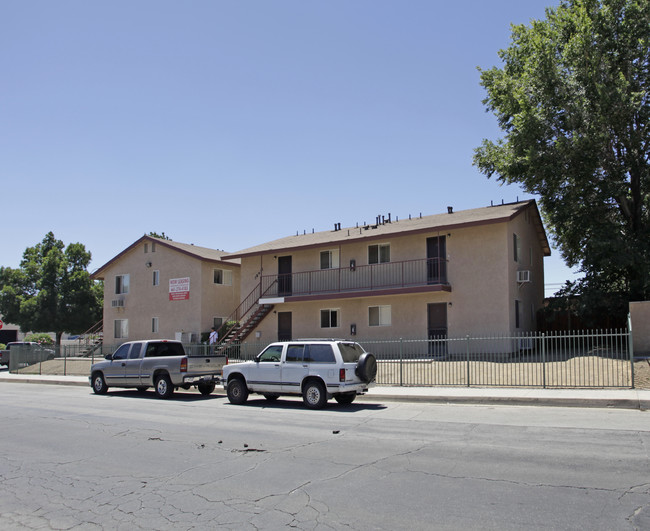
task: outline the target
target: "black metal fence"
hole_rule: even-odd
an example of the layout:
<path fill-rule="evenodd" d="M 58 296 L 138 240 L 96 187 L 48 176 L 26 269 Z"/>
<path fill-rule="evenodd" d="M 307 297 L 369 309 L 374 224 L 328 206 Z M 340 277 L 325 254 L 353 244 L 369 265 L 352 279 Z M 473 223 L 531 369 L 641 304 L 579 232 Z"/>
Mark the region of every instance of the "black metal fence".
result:
<path fill-rule="evenodd" d="M 608 330 L 559 333 L 537 333 L 509 336 L 489 336 L 437 337 L 426 339 L 388 339 L 380 340 L 354 339 L 375 355 L 378 361 L 377 385 L 415 386 L 535 387 L 548 388 L 634 388 L 634 361 L 631 332 L 627 330 Z M 89 374 L 90 365 L 114 351 L 119 345 L 98 344 L 91 349 L 74 345 L 43 349 L 22 349 L 12 352 L 9 369 L 13 372 L 44 374 Z M 247 342 L 229 347 L 226 353 L 231 362 L 253 359 L 269 342 L 259 343 Z M 210 351 L 206 344 L 185 345 L 189 355 L 207 355 Z"/>

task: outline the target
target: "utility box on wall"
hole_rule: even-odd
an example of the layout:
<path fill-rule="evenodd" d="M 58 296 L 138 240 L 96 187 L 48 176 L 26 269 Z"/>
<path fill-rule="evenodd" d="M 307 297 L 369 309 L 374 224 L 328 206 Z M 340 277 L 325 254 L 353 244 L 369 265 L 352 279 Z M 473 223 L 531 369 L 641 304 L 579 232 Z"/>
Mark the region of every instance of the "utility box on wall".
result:
<path fill-rule="evenodd" d="M 629 308 L 632 326 L 632 331 L 634 355 L 636 357 L 650 356 L 650 301 L 641 301 L 639 302 L 629 302 Z"/>

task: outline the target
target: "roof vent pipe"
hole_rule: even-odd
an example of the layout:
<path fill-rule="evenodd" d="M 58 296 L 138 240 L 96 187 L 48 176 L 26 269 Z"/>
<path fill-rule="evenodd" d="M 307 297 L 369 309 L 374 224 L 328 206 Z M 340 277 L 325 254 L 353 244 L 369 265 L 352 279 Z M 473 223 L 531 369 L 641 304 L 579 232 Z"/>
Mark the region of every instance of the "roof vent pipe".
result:
<path fill-rule="evenodd" d="M 447 208 L 448 212 L 448 214 L 452 214 L 453 212 L 453 208 L 452 206 L 448 206 Z"/>

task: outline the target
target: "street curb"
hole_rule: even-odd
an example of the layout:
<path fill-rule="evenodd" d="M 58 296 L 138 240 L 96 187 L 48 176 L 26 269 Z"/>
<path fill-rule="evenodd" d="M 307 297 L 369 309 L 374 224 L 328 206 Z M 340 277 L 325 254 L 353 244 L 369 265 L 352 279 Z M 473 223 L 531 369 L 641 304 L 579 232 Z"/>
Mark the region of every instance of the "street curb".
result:
<path fill-rule="evenodd" d="M 4 378 L 0 377 L 0 382 L 15 383 L 43 384 L 48 385 L 55 385 L 78 386 L 91 386 L 87 380 L 84 382 L 80 381 L 68 380 L 46 380 L 35 376 L 36 377 L 19 378 Z"/>
<path fill-rule="evenodd" d="M 518 406 L 558 407 L 595 408 L 615 409 L 650 410 L 650 399 L 623 397 L 619 398 L 610 396 L 601 398 L 595 397 L 513 396 L 475 395 L 461 395 L 433 394 L 435 387 L 430 394 L 417 394 L 397 393 L 393 394 L 379 393 L 375 394 L 371 393 L 358 396 L 356 401 L 367 402 L 374 402 L 381 401 L 441 404 Z M 90 387 L 88 379 L 79 380 L 43 377 L 39 375 L 15 377 L 4 377 L 0 374 L 0 382 L 74 386 L 85 387 Z"/>
<path fill-rule="evenodd" d="M 387 395 L 378 395 L 364 395 L 356 398 L 364 402 L 382 400 L 396 402 L 423 402 L 437 404 L 485 405 L 516 406 L 561 407 L 592 408 L 631 409 L 644 411 L 650 409 L 650 400 L 605 398 L 601 399 L 595 398 L 561 398 L 549 397 L 545 398 L 533 397 L 504 397 L 482 396 L 457 396 Z"/>

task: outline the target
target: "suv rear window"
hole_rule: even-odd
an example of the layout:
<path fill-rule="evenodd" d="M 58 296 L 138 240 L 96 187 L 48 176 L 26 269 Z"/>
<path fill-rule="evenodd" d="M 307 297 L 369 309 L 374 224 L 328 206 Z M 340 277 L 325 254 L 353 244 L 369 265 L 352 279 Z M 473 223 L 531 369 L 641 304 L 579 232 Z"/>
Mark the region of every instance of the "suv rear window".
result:
<path fill-rule="evenodd" d="M 315 363 L 334 363 L 336 362 L 332 346 L 328 344 L 309 344 L 305 350 L 305 361 Z"/>
<path fill-rule="evenodd" d="M 361 355 L 365 352 L 361 346 L 357 343 L 352 342 L 348 343 L 339 342 L 338 344 L 341 355 L 344 363 L 353 363 L 358 362 Z"/>

